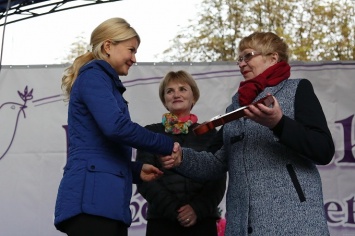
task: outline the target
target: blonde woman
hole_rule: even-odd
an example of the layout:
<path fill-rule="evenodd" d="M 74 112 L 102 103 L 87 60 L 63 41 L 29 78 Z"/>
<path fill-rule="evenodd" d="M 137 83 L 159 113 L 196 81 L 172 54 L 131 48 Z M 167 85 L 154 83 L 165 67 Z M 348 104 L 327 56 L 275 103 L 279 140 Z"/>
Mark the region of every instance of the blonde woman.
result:
<path fill-rule="evenodd" d="M 172 139 L 164 135 L 151 132 L 131 121 L 126 100 L 121 96 L 126 89 L 119 78 L 120 75 L 127 75 L 130 68 L 136 61 L 135 55 L 140 43 L 140 39 L 136 31 L 122 18 L 113 18 L 105 21 L 95 28 L 91 35 L 92 52 L 88 52 L 77 58 L 67 70 L 62 80 L 62 87 L 69 98 L 68 119 L 69 145 L 68 158 L 58 192 L 55 210 L 55 218 L 54 223 L 57 229 L 71 236 L 126 236 L 131 223 L 130 200 L 132 192 L 132 183 L 138 183 L 142 181 L 151 181 L 162 175 L 161 171 L 152 165 L 131 162 L 131 147 L 140 148 L 154 153 L 167 155 L 172 153 L 174 144 Z"/>

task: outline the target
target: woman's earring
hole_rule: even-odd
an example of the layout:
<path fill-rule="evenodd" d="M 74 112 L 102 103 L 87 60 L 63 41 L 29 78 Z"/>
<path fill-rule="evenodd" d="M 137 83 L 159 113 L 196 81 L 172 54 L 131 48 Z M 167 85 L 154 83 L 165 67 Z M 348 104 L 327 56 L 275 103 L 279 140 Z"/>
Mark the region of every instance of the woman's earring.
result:
<path fill-rule="evenodd" d="M 106 53 L 106 56 L 109 57 L 110 57 L 110 54 Z"/>

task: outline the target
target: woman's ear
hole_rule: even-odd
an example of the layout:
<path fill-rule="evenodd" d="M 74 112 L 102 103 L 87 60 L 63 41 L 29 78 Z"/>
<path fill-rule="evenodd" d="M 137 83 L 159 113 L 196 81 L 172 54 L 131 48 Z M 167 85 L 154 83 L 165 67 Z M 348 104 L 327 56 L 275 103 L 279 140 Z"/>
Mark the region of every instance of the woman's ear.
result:
<path fill-rule="evenodd" d="M 109 40 L 105 40 L 107 41 L 104 41 L 103 46 L 104 52 L 107 56 L 108 55 L 110 54 L 110 51 L 111 41 Z"/>
<path fill-rule="evenodd" d="M 196 102 L 194 98 L 192 102 L 191 109 L 190 109 L 191 111 L 194 106 Z"/>
<path fill-rule="evenodd" d="M 271 59 L 274 64 L 278 63 L 279 61 L 279 56 L 277 52 L 275 52 L 271 54 Z"/>

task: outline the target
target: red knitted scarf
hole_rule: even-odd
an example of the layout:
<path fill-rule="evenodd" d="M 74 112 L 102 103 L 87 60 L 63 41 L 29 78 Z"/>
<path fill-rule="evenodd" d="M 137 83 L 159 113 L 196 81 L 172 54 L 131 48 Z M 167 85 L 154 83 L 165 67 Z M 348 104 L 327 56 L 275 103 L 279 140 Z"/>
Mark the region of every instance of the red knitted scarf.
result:
<path fill-rule="evenodd" d="M 249 80 L 242 81 L 238 90 L 239 96 L 239 104 L 242 106 L 248 105 L 252 103 L 259 93 L 260 93 L 267 87 L 274 86 L 285 80 L 289 78 L 290 74 L 290 65 L 286 62 L 282 61 L 266 69 L 265 71 L 254 78 Z"/>

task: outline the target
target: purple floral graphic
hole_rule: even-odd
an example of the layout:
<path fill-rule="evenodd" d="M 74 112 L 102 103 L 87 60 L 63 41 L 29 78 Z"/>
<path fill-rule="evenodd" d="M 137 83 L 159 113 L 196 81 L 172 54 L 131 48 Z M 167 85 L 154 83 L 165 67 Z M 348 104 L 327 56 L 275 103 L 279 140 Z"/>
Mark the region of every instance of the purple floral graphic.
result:
<path fill-rule="evenodd" d="M 33 88 L 28 92 L 28 86 L 26 86 L 23 92 L 18 91 L 18 95 L 19 95 L 23 102 L 22 104 L 14 102 L 7 102 L 3 103 L 0 107 L 0 133 L 2 142 L 0 144 L 0 161 L 4 157 L 9 150 L 12 144 L 15 137 L 16 132 L 20 116 L 21 113 L 26 118 L 25 110 L 27 107 L 26 102 L 33 99 Z"/>

